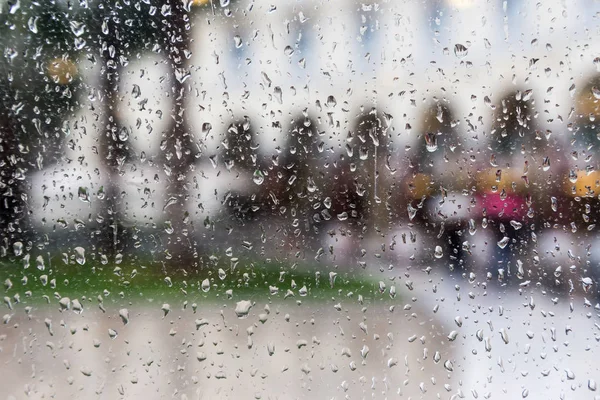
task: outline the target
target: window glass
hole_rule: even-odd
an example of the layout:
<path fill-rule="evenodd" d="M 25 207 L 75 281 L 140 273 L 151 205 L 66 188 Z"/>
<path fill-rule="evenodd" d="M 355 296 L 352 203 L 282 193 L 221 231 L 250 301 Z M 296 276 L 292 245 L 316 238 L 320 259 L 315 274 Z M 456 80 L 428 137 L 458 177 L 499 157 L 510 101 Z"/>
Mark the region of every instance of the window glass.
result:
<path fill-rule="evenodd" d="M 598 170 L 600 91 L 599 2 L 588 0 L 460 0 L 402 1 L 129 0 L 0 0 L 0 278 L 3 310 L 0 331 L 0 397 L 8 398 L 340 399 L 369 398 L 438 399 L 600 399 L 598 357 L 600 336 L 599 253 L 600 177 Z"/>

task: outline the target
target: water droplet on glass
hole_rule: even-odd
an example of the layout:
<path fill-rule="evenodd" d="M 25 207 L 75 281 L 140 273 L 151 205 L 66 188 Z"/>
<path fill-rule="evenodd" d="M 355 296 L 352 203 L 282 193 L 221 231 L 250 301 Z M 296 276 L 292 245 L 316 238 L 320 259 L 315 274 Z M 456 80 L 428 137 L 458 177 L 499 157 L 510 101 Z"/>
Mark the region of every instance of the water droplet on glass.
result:
<path fill-rule="evenodd" d="M 337 215 L 337 219 L 340 221 L 344 221 L 348 219 L 348 214 L 347 212 L 343 212 Z"/>
<path fill-rule="evenodd" d="M 236 303 L 236 306 L 234 311 L 238 318 L 242 318 L 247 317 L 248 314 L 252 306 L 251 302 L 247 300 L 243 300 Z"/>
<path fill-rule="evenodd" d="M 334 108 L 337 104 L 337 102 L 334 96 L 332 95 L 328 95 L 326 103 L 327 107 L 332 108 Z"/>
<path fill-rule="evenodd" d="M 279 104 L 283 104 L 282 94 L 282 90 L 280 86 L 275 86 L 274 89 L 274 96 L 276 100 Z"/>
<path fill-rule="evenodd" d="M 124 325 L 127 325 L 129 322 L 129 313 L 128 309 L 124 308 L 119 310 L 119 315 Z"/>
<path fill-rule="evenodd" d="M 415 208 L 409 203 L 407 206 L 408 216 L 410 221 L 412 221 L 415 217 L 418 210 L 419 209 Z"/>
<path fill-rule="evenodd" d="M 476 233 L 477 229 L 475 224 L 475 220 L 474 219 L 470 219 L 469 222 L 469 234 L 472 236 Z"/>
<path fill-rule="evenodd" d="M 82 36 L 85 32 L 86 26 L 84 23 L 72 20 L 69 24 L 70 24 L 71 30 L 76 37 L 78 37 Z"/>
<path fill-rule="evenodd" d="M 75 261 L 80 265 L 84 265 L 86 260 L 85 257 L 85 249 L 82 247 L 76 247 L 74 248 L 75 256 Z"/>
<path fill-rule="evenodd" d="M 242 46 L 243 42 L 240 36 L 239 35 L 235 35 L 234 38 L 234 43 L 236 48 L 240 48 Z"/>
<path fill-rule="evenodd" d="M 455 44 L 454 49 L 454 53 L 457 58 L 462 59 L 467 56 L 468 52 L 468 49 L 462 44 L 458 43 L 459 44 Z"/>
<path fill-rule="evenodd" d="M 550 168 L 550 158 L 548 157 L 544 157 L 542 167 L 543 171 L 548 171 Z"/>
<path fill-rule="evenodd" d="M 13 244 L 13 251 L 15 256 L 21 256 L 23 252 L 23 243 L 19 241 L 18 241 Z"/>
<path fill-rule="evenodd" d="M 261 185 L 264 181 L 264 177 L 263 173 L 260 170 L 256 169 L 253 175 L 253 182 L 258 185 Z"/>
<path fill-rule="evenodd" d="M 29 30 L 33 33 L 38 33 L 37 20 L 38 22 L 39 16 L 33 16 L 29 18 L 28 22 L 28 26 Z"/>
<path fill-rule="evenodd" d="M 20 8 L 20 0 L 16 0 L 13 2 L 9 2 L 9 13 L 11 14 L 15 14 Z"/>
<path fill-rule="evenodd" d="M 447 371 L 452 372 L 453 370 L 453 364 L 450 360 L 446 360 L 444 364 L 444 367 Z"/>
<path fill-rule="evenodd" d="M 429 132 L 425 134 L 425 136 L 426 148 L 428 152 L 434 152 L 438 149 L 437 138 L 437 134 L 432 132 Z"/>
<path fill-rule="evenodd" d="M 43 258 L 40 254 L 36 259 L 36 266 L 38 270 L 43 271 L 45 270 L 45 263 Z"/>
<path fill-rule="evenodd" d="M 499 248 L 504 249 L 508 244 L 510 240 L 508 237 L 504 236 L 501 240 L 497 242 L 498 247 L 501 247 Z"/>
<path fill-rule="evenodd" d="M 82 201 L 88 203 L 90 203 L 90 198 L 89 191 L 87 187 L 79 187 L 78 192 L 78 198 Z"/>
<path fill-rule="evenodd" d="M 552 196 L 551 199 L 551 207 L 554 212 L 557 212 L 558 208 L 558 201 L 556 197 L 554 196 Z"/>
<path fill-rule="evenodd" d="M 294 53 L 294 49 L 290 46 L 289 45 L 284 48 L 284 54 L 289 57 L 291 57 Z"/>
<path fill-rule="evenodd" d="M 161 307 L 161 309 L 163 312 L 163 317 L 166 317 L 170 311 L 170 305 L 168 303 L 164 303 Z"/>
<path fill-rule="evenodd" d="M 501 328 L 500 330 L 500 334 L 502 339 L 505 344 L 507 344 L 509 343 L 509 339 L 508 334 L 504 328 Z"/>

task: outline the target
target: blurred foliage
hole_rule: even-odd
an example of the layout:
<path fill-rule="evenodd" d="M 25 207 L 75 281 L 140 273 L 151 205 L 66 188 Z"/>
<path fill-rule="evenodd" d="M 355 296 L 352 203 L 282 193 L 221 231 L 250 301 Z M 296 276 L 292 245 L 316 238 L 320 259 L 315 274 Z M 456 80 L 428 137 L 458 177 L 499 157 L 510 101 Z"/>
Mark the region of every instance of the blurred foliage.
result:
<path fill-rule="evenodd" d="M 360 294 L 366 301 L 383 300 L 391 298 L 386 290 L 382 290 L 376 282 L 362 276 L 358 277 L 345 269 L 330 272 L 330 268 L 286 263 L 271 259 L 260 261 L 225 261 L 211 262 L 212 268 L 188 271 L 167 269 L 164 264 L 151 261 L 124 261 L 118 264 L 89 260 L 83 266 L 70 259 L 66 262 L 55 258 L 51 264 L 46 265 L 46 269 L 41 271 L 34 266 L 24 269 L 21 262 L 0 261 L 0 279 L 4 284 L 2 289 L 5 296 L 14 297 L 16 293 L 23 303 L 41 304 L 45 302 L 54 304 L 63 297 L 86 299 L 94 302 L 86 307 L 97 306 L 99 296 L 109 302 L 121 303 L 123 299 L 130 301 L 147 301 L 154 298 L 165 298 L 184 301 L 220 301 L 230 298 L 240 301 L 241 297 L 249 299 L 270 297 L 289 300 L 318 301 L 330 300 L 335 298 L 356 300 Z M 210 289 L 202 286 L 206 278 L 210 283 Z"/>

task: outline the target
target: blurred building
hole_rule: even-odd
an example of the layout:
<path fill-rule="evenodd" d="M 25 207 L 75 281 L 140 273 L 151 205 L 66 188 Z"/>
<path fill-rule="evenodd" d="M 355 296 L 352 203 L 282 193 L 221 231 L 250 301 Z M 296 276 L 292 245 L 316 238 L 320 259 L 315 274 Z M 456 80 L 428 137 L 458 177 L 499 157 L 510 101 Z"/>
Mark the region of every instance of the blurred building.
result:
<path fill-rule="evenodd" d="M 543 237 L 544 219 L 553 214 L 552 200 L 567 206 L 572 199 L 563 190 L 565 175 L 575 174 L 587 183 L 595 161 L 584 156 L 592 151 L 593 135 L 573 142 L 573 136 L 594 131 L 582 116 L 594 123 L 596 98 L 588 84 L 598 65 L 595 36 L 585 23 L 597 5 L 590 1 L 534 3 L 514 1 L 497 2 L 455 1 L 361 3 L 305 0 L 275 5 L 264 1 L 236 2 L 223 9 L 218 4 L 199 3 L 189 9 L 190 36 L 184 75 L 171 75 L 165 50 L 150 39 L 119 68 L 114 118 L 119 118 L 117 140 L 130 154 L 110 165 L 103 158 L 101 138 L 106 134 L 107 96 L 101 84 L 105 72 L 91 49 L 84 48 L 76 62 L 83 90 L 78 94 L 78 109 L 64 118 L 70 134 L 64 138 L 64 155 L 39 171 L 31 173 L 29 216 L 37 229 L 76 232 L 85 227 L 96 231 L 109 229 L 156 230 L 170 236 L 169 207 L 185 207 L 184 226 L 189 237 L 207 237 L 236 224 L 265 219 L 282 222 L 304 219 L 290 230 L 316 240 L 339 226 L 376 241 L 410 224 L 415 232 L 421 230 L 441 244 L 440 228 L 455 232 L 454 249 L 463 247 L 470 224 L 475 223 L 480 231 L 482 218 L 495 219 L 489 229 L 509 224 L 512 216 Z M 174 78 L 183 82 L 188 141 L 179 147 L 171 138 L 171 116 Z M 168 154 L 189 154 L 185 175 L 171 175 Z M 174 200 L 165 190 L 173 179 L 182 180 L 185 193 Z M 113 184 L 116 205 L 107 211 L 104 191 Z M 514 193 L 522 200 L 513 214 L 503 206 Z M 582 155 L 576 163 L 565 162 L 575 151 Z M 490 215 L 497 205 L 503 218 Z M 499 197 L 495 207 L 484 199 Z M 579 182 L 575 188 L 577 195 L 583 190 Z"/>

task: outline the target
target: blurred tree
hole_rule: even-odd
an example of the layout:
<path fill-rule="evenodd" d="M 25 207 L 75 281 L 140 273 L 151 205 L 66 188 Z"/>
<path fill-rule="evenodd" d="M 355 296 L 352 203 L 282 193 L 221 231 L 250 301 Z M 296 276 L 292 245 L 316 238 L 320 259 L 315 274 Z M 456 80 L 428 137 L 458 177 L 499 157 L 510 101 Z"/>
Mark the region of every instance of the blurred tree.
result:
<path fill-rule="evenodd" d="M 500 103 L 496 108 L 492 125 L 489 162 L 490 168 L 480 173 L 477 180 L 478 187 L 485 192 L 498 191 L 502 197 L 519 192 L 521 196 L 526 192 L 540 199 L 548 193 L 533 190 L 529 182 L 542 179 L 539 168 L 530 168 L 533 162 L 541 164 L 549 143 L 545 133 L 539 130 L 536 120 L 535 103 L 530 90 L 525 91 L 515 90 L 503 96 Z"/>
<path fill-rule="evenodd" d="M 184 264 L 192 266 L 197 263 L 198 255 L 194 238 L 190 233 L 191 219 L 186 209 L 188 197 L 188 175 L 195 171 L 195 159 L 200 155 L 194 142 L 194 137 L 185 118 L 186 108 L 186 94 L 190 87 L 184 83 L 190 76 L 188 61 L 191 56 L 190 46 L 191 34 L 191 10 L 194 3 L 177 0 L 167 0 L 161 7 L 161 19 L 160 24 L 162 48 L 166 54 L 171 86 L 172 106 L 170 111 L 171 123 L 165 134 L 165 149 L 162 155 L 168 179 L 165 205 L 163 209 L 174 231 L 167 239 L 166 256 L 176 265 Z"/>
<path fill-rule="evenodd" d="M 268 203 L 264 202 L 266 196 L 262 186 L 254 187 L 249 184 L 252 180 L 252 176 L 257 170 L 261 169 L 255 132 L 248 116 L 242 119 L 231 123 L 224 135 L 222 157 L 227 170 L 235 176 L 236 181 L 240 183 L 242 187 L 232 187 L 224 205 L 229 208 L 230 215 L 243 224 L 246 221 L 255 219 L 266 214 L 266 208 Z"/>
<path fill-rule="evenodd" d="M 290 125 L 284 150 L 279 160 L 282 175 L 277 193 L 282 205 L 290 212 L 292 217 L 300 217 L 304 219 L 306 224 L 310 225 L 309 221 L 313 216 L 313 210 L 312 205 L 317 198 L 321 199 L 321 192 L 325 183 L 319 176 L 315 176 L 314 171 L 318 170 L 316 163 L 322 151 L 322 142 L 315 121 L 307 115 L 302 114 L 293 119 Z"/>
<path fill-rule="evenodd" d="M 493 148 L 494 152 L 501 161 L 508 162 L 514 156 L 518 154 L 536 154 L 545 143 L 542 133 L 537 128 L 534 118 L 534 101 L 530 99 L 532 95 L 530 91 L 523 91 L 518 90 L 510 92 L 502 97 L 500 104 L 496 109 L 491 133 L 494 143 Z"/>
<path fill-rule="evenodd" d="M 98 140 L 98 150 L 101 160 L 104 164 L 105 185 L 97 195 L 103 203 L 102 209 L 108 214 L 105 226 L 98 230 L 101 236 L 94 240 L 94 245 L 105 255 L 112 257 L 126 248 L 128 233 L 124 218 L 126 212 L 122 192 L 122 177 L 125 173 L 126 163 L 135 162 L 135 156 L 129 144 L 130 128 L 124 124 L 122 116 L 124 110 L 120 109 L 120 78 L 131 57 L 140 57 L 141 53 L 148 51 L 158 51 L 156 45 L 160 38 L 158 26 L 159 18 L 156 11 L 161 3 L 153 2 L 108 1 L 79 2 L 78 11 L 71 23 L 78 26 L 78 37 L 82 44 L 82 49 L 93 62 L 100 60 L 100 73 L 98 87 L 99 96 L 102 100 L 102 131 Z"/>
<path fill-rule="evenodd" d="M 431 175 L 443 176 L 446 168 L 444 164 L 452 155 L 456 153 L 461 146 L 460 139 L 458 135 L 457 124 L 452 109 L 446 104 L 438 102 L 429 107 L 423 115 L 422 126 L 423 135 L 418 141 L 415 154 L 411 159 L 411 163 L 415 172 Z"/>
<path fill-rule="evenodd" d="M 460 173 L 458 163 L 462 147 L 454 111 L 447 103 L 443 103 L 438 100 L 425 110 L 421 124 L 423 136 L 419 138 L 416 148 L 416 153 L 410 161 L 413 168 L 413 176 L 409 180 L 409 191 L 414 199 L 426 196 L 424 210 L 416 213 L 415 221 L 432 227 L 431 233 L 444 241 L 446 249 L 443 253 L 448 254 L 451 264 L 458 260 L 463 265 L 465 254 L 462 250 L 464 225 L 466 222 L 440 211 L 440 205 L 446 201 L 445 197 L 449 190 L 460 191 L 470 187 L 465 178 L 465 174 Z"/>
<path fill-rule="evenodd" d="M 73 113 L 77 97 L 78 81 L 78 70 L 75 58 L 78 51 L 78 44 L 73 25 L 69 23 L 70 10 L 52 1 L 22 1 L 8 4 L 8 12 L 0 15 L 0 46 L 3 50 L 3 56 L 0 61 L 0 95 L 1 99 L 0 114 L 0 232 L 4 249 L 16 240 L 29 242 L 35 235 L 28 227 L 27 214 L 32 212 L 28 208 L 31 171 L 41 169 L 57 161 L 60 156 L 60 144 L 69 131 L 63 124 L 65 116 Z"/>
<path fill-rule="evenodd" d="M 385 189 L 385 184 L 379 184 L 380 175 L 384 168 L 389 149 L 390 139 L 388 131 L 389 127 L 387 122 L 391 117 L 380 114 L 375 108 L 367 112 L 359 114 L 352 131 L 348 133 L 345 154 L 338 165 L 340 166 L 339 176 L 333 200 L 337 214 L 342 214 L 346 217 L 356 219 L 359 225 L 364 225 L 381 202 L 380 196 Z"/>

